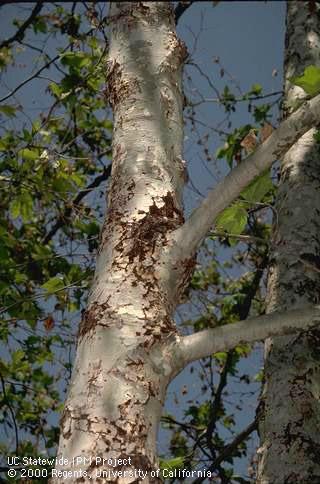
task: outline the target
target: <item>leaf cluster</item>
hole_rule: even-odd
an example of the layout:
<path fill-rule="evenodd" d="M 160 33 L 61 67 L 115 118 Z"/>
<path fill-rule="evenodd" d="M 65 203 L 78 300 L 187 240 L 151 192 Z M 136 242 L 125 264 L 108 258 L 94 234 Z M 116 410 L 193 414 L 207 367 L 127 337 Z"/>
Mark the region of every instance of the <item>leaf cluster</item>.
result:
<path fill-rule="evenodd" d="M 0 66 L 5 77 L 17 68 L 17 59 L 30 49 L 37 57 L 36 62 L 46 64 L 55 71 L 56 80 L 47 81 L 47 88 L 39 94 L 47 108 L 35 113 L 28 110 L 26 96 L 11 98 L 0 104 L 0 178 L 2 187 L 0 194 L 1 213 L 0 218 L 0 343 L 1 347 L 0 378 L 1 433 L 8 437 L 1 445 L 1 455 L 36 456 L 43 452 L 54 455 L 58 437 L 58 419 L 70 373 L 78 322 L 86 300 L 88 286 L 93 272 L 93 257 L 97 246 L 104 200 L 94 188 L 96 179 L 103 181 L 111 150 L 112 121 L 107 117 L 103 89 L 105 85 L 103 65 L 107 52 L 105 34 L 102 28 L 102 13 L 94 7 L 47 4 L 31 23 L 23 39 L 0 49 Z M 49 49 L 45 40 L 47 34 L 52 38 Z M 52 56 L 52 49 L 56 49 L 56 56 Z M 14 23 L 19 27 L 21 20 Z"/>

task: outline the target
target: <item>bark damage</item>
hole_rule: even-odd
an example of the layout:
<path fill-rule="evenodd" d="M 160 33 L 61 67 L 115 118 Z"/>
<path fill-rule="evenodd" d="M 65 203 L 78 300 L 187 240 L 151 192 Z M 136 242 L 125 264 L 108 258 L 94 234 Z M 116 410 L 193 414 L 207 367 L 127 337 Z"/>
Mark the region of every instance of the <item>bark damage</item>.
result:
<path fill-rule="evenodd" d="M 193 260 L 175 261 L 179 282 L 173 291 L 168 288 L 162 277 L 162 270 L 168 270 L 163 255 L 171 242 L 170 234 L 183 224 L 182 190 L 185 177 L 185 168 L 182 159 L 183 124 L 182 117 L 183 98 L 181 72 L 187 53 L 184 44 L 176 37 L 173 10 L 170 2 L 112 2 L 109 20 L 111 31 L 109 59 L 106 68 L 107 89 L 106 94 L 114 113 L 112 178 L 108 198 L 108 210 L 102 230 L 95 276 L 88 303 L 79 328 L 77 352 L 69 393 L 61 423 L 62 430 L 58 454 L 70 460 L 76 456 L 124 459 L 130 457 L 132 461 L 126 470 L 139 469 L 149 475 L 142 482 L 161 482 L 158 476 L 151 476 L 151 471 L 158 468 L 156 449 L 157 429 L 164 401 L 166 388 L 173 374 L 172 357 L 167 351 L 168 343 L 175 338 L 177 331 L 172 315 L 175 307 L 193 268 Z M 71 482 L 107 482 L 130 483 L 142 481 L 139 476 L 104 478 L 97 475 L 90 479 L 80 477 Z M 91 474 L 102 466 L 94 462 L 81 467 Z M 65 481 L 53 478 L 52 483 L 56 484 Z"/>

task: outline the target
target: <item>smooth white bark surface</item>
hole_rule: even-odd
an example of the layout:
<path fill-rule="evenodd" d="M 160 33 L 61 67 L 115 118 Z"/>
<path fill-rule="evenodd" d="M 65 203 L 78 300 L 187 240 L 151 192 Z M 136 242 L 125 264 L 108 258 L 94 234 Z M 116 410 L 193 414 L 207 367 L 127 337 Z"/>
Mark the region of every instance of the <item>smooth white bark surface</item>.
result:
<path fill-rule="evenodd" d="M 177 342 L 173 346 L 172 350 L 175 354 L 176 368 L 181 369 L 189 363 L 195 360 L 209 356 L 219 351 L 226 351 L 240 344 L 251 343 L 264 340 L 269 337 L 279 335 L 292 334 L 300 330 L 305 331 L 318 327 L 320 322 L 320 306 L 316 306 L 279 313 L 273 313 L 253 318 L 216 328 L 205 330 L 199 332 L 188 336 L 177 338 Z"/>

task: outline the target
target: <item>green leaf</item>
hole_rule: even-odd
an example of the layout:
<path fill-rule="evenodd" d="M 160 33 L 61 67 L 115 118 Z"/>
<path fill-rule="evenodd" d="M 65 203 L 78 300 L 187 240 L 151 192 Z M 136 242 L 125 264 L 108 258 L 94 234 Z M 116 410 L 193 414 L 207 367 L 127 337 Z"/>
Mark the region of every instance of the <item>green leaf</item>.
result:
<path fill-rule="evenodd" d="M 255 120 L 257 123 L 261 123 L 267 121 L 267 116 L 271 106 L 270 104 L 262 104 L 262 105 L 254 107 L 254 111 L 253 115 Z"/>
<path fill-rule="evenodd" d="M 226 360 L 228 355 L 227 352 L 216 352 L 218 353 L 214 353 L 214 357 L 218 360 L 220 361 L 218 362 L 224 363 Z"/>
<path fill-rule="evenodd" d="M 99 235 L 100 231 L 100 225 L 96 222 L 94 221 L 87 223 L 77 220 L 73 225 L 88 236 L 92 236 Z"/>
<path fill-rule="evenodd" d="M 84 186 L 84 177 L 76 173 L 74 173 L 69 176 L 72 181 L 78 186 L 80 187 Z"/>
<path fill-rule="evenodd" d="M 251 347 L 248 345 L 243 344 L 245 345 L 240 345 L 236 347 L 235 347 L 234 351 L 235 349 L 236 354 L 242 357 L 247 357 L 251 350 Z"/>
<path fill-rule="evenodd" d="M 49 89 L 52 93 L 54 95 L 58 98 L 59 98 L 62 92 L 62 90 L 60 86 L 57 83 L 53 82 L 48 85 Z"/>
<path fill-rule="evenodd" d="M 26 222 L 32 218 L 33 212 L 33 200 L 30 194 L 26 191 L 22 191 L 10 204 L 10 210 L 11 216 L 15 219 L 21 216 L 23 221 Z"/>
<path fill-rule="evenodd" d="M 19 272 L 16 272 L 14 276 L 14 282 L 18 284 L 27 283 L 28 281 L 29 280 L 27 275 L 23 273 Z"/>
<path fill-rule="evenodd" d="M 317 130 L 313 136 L 314 141 L 315 140 L 317 144 L 320 144 L 320 132 L 318 129 L 318 132 Z"/>
<path fill-rule="evenodd" d="M 26 222 L 32 218 L 33 212 L 33 200 L 31 196 L 27 191 L 23 191 L 20 196 L 20 209 L 22 218 L 24 222 Z"/>
<path fill-rule="evenodd" d="M 39 119 L 35 119 L 35 120 L 32 124 L 32 135 L 34 135 L 38 133 L 41 127 L 41 123 L 42 124 Z M 39 149 L 38 152 L 39 154 Z"/>
<path fill-rule="evenodd" d="M 15 112 L 16 112 L 18 108 L 14 106 L 10 105 L 1 105 L 0 108 L 0 112 L 8 116 L 9 117 L 14 117 L 16 116 Z"/>
<path fill-rule="evenodd" d="M 12 353 L 12 369 L 15 371 L 19 371 L 27 370 L 29 365 L 28 364 L 25 360 L 26 355 L 24 351 L 22 349 L 18 349 Z"/>
<path fill-rule="evenodd" d="M 61 63 L 72 68 L 79 69 L 83 67 L 88 66 L 91 64 L 91 59 L 87 53 L 83 52 L 66 52 L 61 58 Z"/>
<path fill-rule="evenodd" d="M 57 277 L 54 277 L 50 279 L 45 283 L 41 286 L 44 289 L 50 294 L 52 294 L 61 289 L 65 286 L 64 282 L 61 278 Z"/>
<path fill-rule="evenodd" d="M 10 374 L 7 364 L 7 362 L 4 362 L 4 361 L 0 359 L 0 372 L 4 378 L 6 376 L 9 374 Z"/>
<path fill-rule="evenodd" d="M 259 382 L 263 382 L 264 376 L 264 371 L 262 368 L 254 377 L 254 381 Z"/>
<path fill-rule="evenodd" d="M 28 161 L 33 161 L 39 158 L 39 151 L 37 148 L 33 149 L 26 148 L 19 151 L 19 155 L 25 160 Z"/>
<path fill-rule="evenodd" d="M 308 95 L 313 96 L 320 92 L 320 68 L 313 65 L 309 65 L 304 71 L 302 76 L 293 77 L 289 79 L 291 83 L 300 87 L 305 91 Z"/>
<path fill-rule="evenodd" d="M 174 469 L 181 468 L 184 464 L 185 457 L 177 457 L 175 458 L 174 458 L 166 460 L 161 460 L 160 463 L 160 468 L 163 469 L 168 469 L 172 470 Z"/>
<path fill-rule="evenodd" d="M 269 175 L 269 171 L 256 178 L 246 189 L 241 192 L 241 197 L 250 202 L 256 203 L 261 201 L 267 193 L 271 191 L 274 187 L 271 180 Z"/>
<path fill-rule="evenodd" d="M 73 193 L 75 190 L 74 186 L 71 181 L 70 176 L 64 173 L 59 173 L 57 177 L 52 183 L 52 187 L 54 191 L 65 194 L 69 192 Z"/>
<path fill-rule="evenodd" d="M 28 142 L 29 144 L 32 140 L 32 136 L 30 132 L 28 130 L 24 128 L 23 131 L 23 136 L 24 140 Z"/>
<path fill-rule="evenodd" d="M 249 95 L 257 95 L 261 94 L 262 90 L 262 86 L 260 84 L 254 83 L 256 84 L 253 84 L 249 92 Z"/>
<path fill-rule="evenodd" d="M 235 423 L 232 415 L 228 415 L 223 418 L 222 422 L 225 428 L 229 429 L 233 427 Z"/>
<path fill-rule="evenodd" d="M 0 60 L 0 70 L 4 70 L 8 64 L 12 61 L 12 52 L 10 48 L 11 47 L 4 47 L 1 49 Z"/>
<path fill-rule="evenodd" d="M 17 198 L 13 200 L 12 201 L 10 204 L 10 210 L 11 216 L 15 219 L 19 217 L 21 212 L 21 209 L 20 200 L 21 199 Z"/>
<path fill-rule="evenodd" d="M 237 235 L 241 234 L 245 227 L 247 222 L 247 212 L 243 206 L 238 202 L 229 207 L 222 212 L 218 217 L 216 221 L 216 226 L 220 229 L 227 232 L 232 234 Z"/>
<path fill-rule="evenodd" d="M 25 356 L 25 352 L 23 350 L 19 349 L 12 353 L 12 360 L 14 364 L 18 364 L 24 357 Z"/>
<path fill-rule="evenodd" d="M 37 17 L 33 24 L 33 27 L 34 33 L 39 33 L 37 32 L 46 33 L 47 31 L 47 27 L 45 19 L 42 17 Z"/>

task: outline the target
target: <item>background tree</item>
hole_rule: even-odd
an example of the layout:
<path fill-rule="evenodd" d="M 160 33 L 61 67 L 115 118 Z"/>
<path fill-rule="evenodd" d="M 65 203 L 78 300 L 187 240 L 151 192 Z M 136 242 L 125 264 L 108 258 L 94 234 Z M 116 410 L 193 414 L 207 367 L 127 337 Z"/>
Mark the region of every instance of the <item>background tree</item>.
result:
<path fill-rule="evenodd" d="M 33 8 L 30 17 L 19 25 L 17 32 L 2 44 L 2 63 L 11 63 L 14 42 L 36 51 L 39 47 L 24 40 L 27 29 L 32 27 L 36 36 L 50 34 L 66 36 L 68 45 L 55 56 L 40 49 L 44 64 L 2 99 L 3 116 L 19 115 L 19 106 L 8 102 L 30 80 L 41 78 L 48 66 L 56 66 L 60 82 L 50 80 L 49 92 L 55 102 L 28 130 L 22 121 L 18 129 L 7 129 L 3 137 L 3 180 L 7 185 L 3 200 L 4 214 L 2 240 L 6 279 L 2 291 L 4 311 L 3 338 L 7 347 L 1 367 L 5 426 L 9 426 L 9 435 L 15 435 L 15 447 L 9 449 L 13 454 L 36 455 L 44 448 L 54 451 L 58 430 L 48 420 L 48 411 L 58 410 L 64 385 L 56 383 L 61 377 L 55 364 L 50 368 L 46 362 L 60 358 L 66 379 L 70 374 L 70 361 L 65 361 L 65 350 L 75 338 L 75 325 L 70 324 L 72 311 L 79 320 L 79 309 L 84 308 L 86 291 L 93 265 L 91 256 L 97 245 L 99 210 L 95 198 L 86 196 L 109 176 L 110 136 L 111 122 L 105 120 L 105 100 L 102 96 L 105 69 L 106 37 L 104 31 L 106 12 L 91 4 L 78 5 L 42 5 L 40 1 Z M 186 323 L 198 331 L 208 327 L 224 325 L 264 311 L 262 276 L 267 263 L 268 212 L 272 203 L 274 187 L 266 174 L 241 194 L 241 198 L 221 215 L 198 259 L 198 266 L 189 288 L 190 306 L 207 301 L 205 313 Z M 226 445 L 223 428 L 234 428 L 234 416 L 228 410 L 223 393 L 228 379 L 234 375 L 239 358 L 251 351 L 247 345 L 236 346 L 248 333 L 248 325 L 238 334 L 234 325 L 230 332 L 234 337 L 227 347 L 219 345 L 219 331 L 215 332 L 217 346 L 209 346 L 207 354 L 201 347 L 188 355 L 192 358 L 208 355 L 201 366 L 203 398 L 200 404 L 190 406 L 184 424 L 167 415 L 165 421 L 174 431 L 170 447 L 175 459 L 163 465 L 180 467 L 208 467 L 224 482 L 244 482 L 232 465 L 234 458 L 246 453 L 245 442 L 257 425 L 256 420 Z M 224 108 L 229 122 L 238 102 L 247 102 L 253 114 L 253 123 L 234 130 L 229 125 L 224 134 L 227 144 L 216 154 L 223 164 L 225 159 L 229 170 L 241 163 L 235 174 L 229 201 L 225 199 L 223 185 L 216 190 L 207 222 L 209 228 L 217 214 L 240 193 L 238 175 L 242 175 L 242 188 L 249 182 L 250 169 L 258 159 L 266 169 L 273 160 L 270 153 L 281 139 L 290 134 L 288 145 L 304 130 L 314 124 L 313 101 L 309 113 L 304 109 L 295 112 L 296 124 L 287 123 L 272 139 L 246 162 L 241 162 L 244 152 L 253 150 L 259 126 L 265 125 L 259 136 L 263 140 L 270 130 L 267 120 L 272 106 L 258 103 L 264 101 L 260 86 L 254 85 L 250 91 L 236 97 L 229 87 L 215 93 L 218 104 Z M 140 209 L 151 216 L 137 215 L 146 223 L 127 226 L 139 243 L 130 248 L 125 237 L 115 250 L 127 252 L 130 265 L 122 271 L 137 269 L 126 282 L 150 272 L 142 260 L 154 251 L 160 253 L 169 234 L 182 220 L 167 191 L 170 186 L 179 199 L 181 188 L 174 182 L 184 174 L 182 169 L 168 185 L 165 178 L 175 168 L 162 157 L 160 180 L 153 181 L 154 201 L 146 196 Z M 136 77 L 153 88 L 142 94 L 144 104 L 148 104 L 151 118 L 154 111 L 161 114 L 161 126 L 154 126 L 145 119 L 145 131 L 154 133 L 160 128 L 166 142 L 170 144 L 170 120 L 173 112 L 181 119 L 179 100 L 167 88 L 173 84 L 170 75 L 164 92 L 152 82 L 153 69 L 141 56 L 146 68 L 135 73 Z M 122 203 L 130 191 L 133 195 L 128 207 L 132 210 L 137 188 L 129 185 L 134 180 L 143 183 L 142 158 L 128 165 L 128 171 L 119 168 L 123 183 L 113 178 L 119 189 L 110 188 L 111 204 Z M 110 51 L 106 95 L 129 117 L 121 101 L 128 88 L 125 82 L 120 82 L 121 92 L 110 91 L 114 77 L 122 70 L 113 59 Z M 116 30 L 130 20 L 132 26 L 139 26 L 139 18 L 150 20 L 148 8 L 130 9 L 126 18 L 111 24 Z M 233 253 L 233 264 L 237 271 L 233 281 L 224 276 L 221 258 L 212 253 L 219 247 L 219 253 Z M 196 112 L 201 97 L 187 99 L 186 116 L 197 131 Z M 166 293 L 162 287 L 156 297 L 150 280 L 147 288 L 139 281 L 136 291 L 147 290 L 147 299 L 161 304 Z M 141 336 L 148 346 L 165 336 L 155 324 Z M 176 157 L 177 169 L 181 164 L 177 134 L 174 130 L 175 151 L 165 150 L 166 156 Z M 117 124 L 115 145 L 125 146 L 130 142 Z M 201 226 L 187 232 L 203 239 L 202 216 L 191 219 Z M 206 157 L 210 158 L 208 136 L 198 139 Z M 175 62 L 182 62 L 172 56 L 162 72 L 162 82 Z M 173 21 L 166 6 L 162 21 L 173 31 Z M 133 374 L 139 363 L 135 349 L 131 365 Z M 163 357 L 153 353 L 152 372 Z M 265 329 L 260 333 L 251 333 L 251 341 L 265 337 Z M 137 129 L 129 152 L 134 158 Z M 115 219 L 104 228 L 110 230 L 120 221 Z M 225 75 L 219 59 L 215 60 L 221 76 Z M 161 315 L 172 314 L 175 301 Z M 135 464 L 139 467 L 151 464 L 146 460 Z M 152 323 L 151 304 L 146 319 Z M 157 105 L 153 98 L 155 91 L 161 102 Z M 181 11 L 180 3 L 175 11 L 177 20 Z M 119 149 L 117 164 L 125 154 Z M 46 333 L 42 335 L 39 326 L 41 320 Z M 219 379 L 213 376 L 216 369 L 221 371 Z M 175 45 L 174 35 L 170 34 L 167 38 Z M 189 56 L 186 61 L 190 66 L 194 60 Z M 165 58 L 169 45 L 161 51 Z M 167 106 L 167 110 L 159 112 L 159 106 Z M 314 324 L 308 316 L 303 322 Z M 212 354 L 216 349 L 230 350 Z M 93 376 L 100 368 L 92 367 Z M 88 242 L 89 254 L 85 248 L 84 241 Z M 174 352 L 166 344 L 165 351 Z M 139 109 L 139 102 L 130 107 Z M 146 115 L 144 111 L 137 128 Z M 154 453 L 154 441 L 149 450 Z M 281 322 L 286 326 L 290 318 Z M 198 241 L 193 241 L 193 252 Z M 88 321 L 88 310 L 83 320 Z M 168 330 L 175 332 L 173 324 Z"/>
<path fill-rule="evenodd" d="M 315 455 L 320 443 L 318 420 L 319 408 L 318 388 L 319 378 L 318 330 L 269 340 L 265 346 L 266 356 L 264 396 L 262 400 L 263 415 L 260 426 L 262 437 L 262 445 L 259 451 L 261 457 L 258 482 L 318 482 L 320 477 L 320 468 Z M 318 233 L 320 198 L 318 174 L 319 170 L 319 147 L 316 127 L 300 138 L 284 157 L 281 167 L 281 175 L 275 208 L 277 216 L 274 226 L 273 240 L 269 264 L 269 279 L 267 295 L 267 311 L 284 310 L 312 303 L 319 303 L 319 278 L 318 259 L 320 250 Z M 304 84 L 305 73 L 319 72 L 320 27 L 317 6 L 312 2 L 288 2 L 285 60 L 285 83 L 284 116 L 288 116 L 307 95 L 311 95 L 310 86 Z"/>

